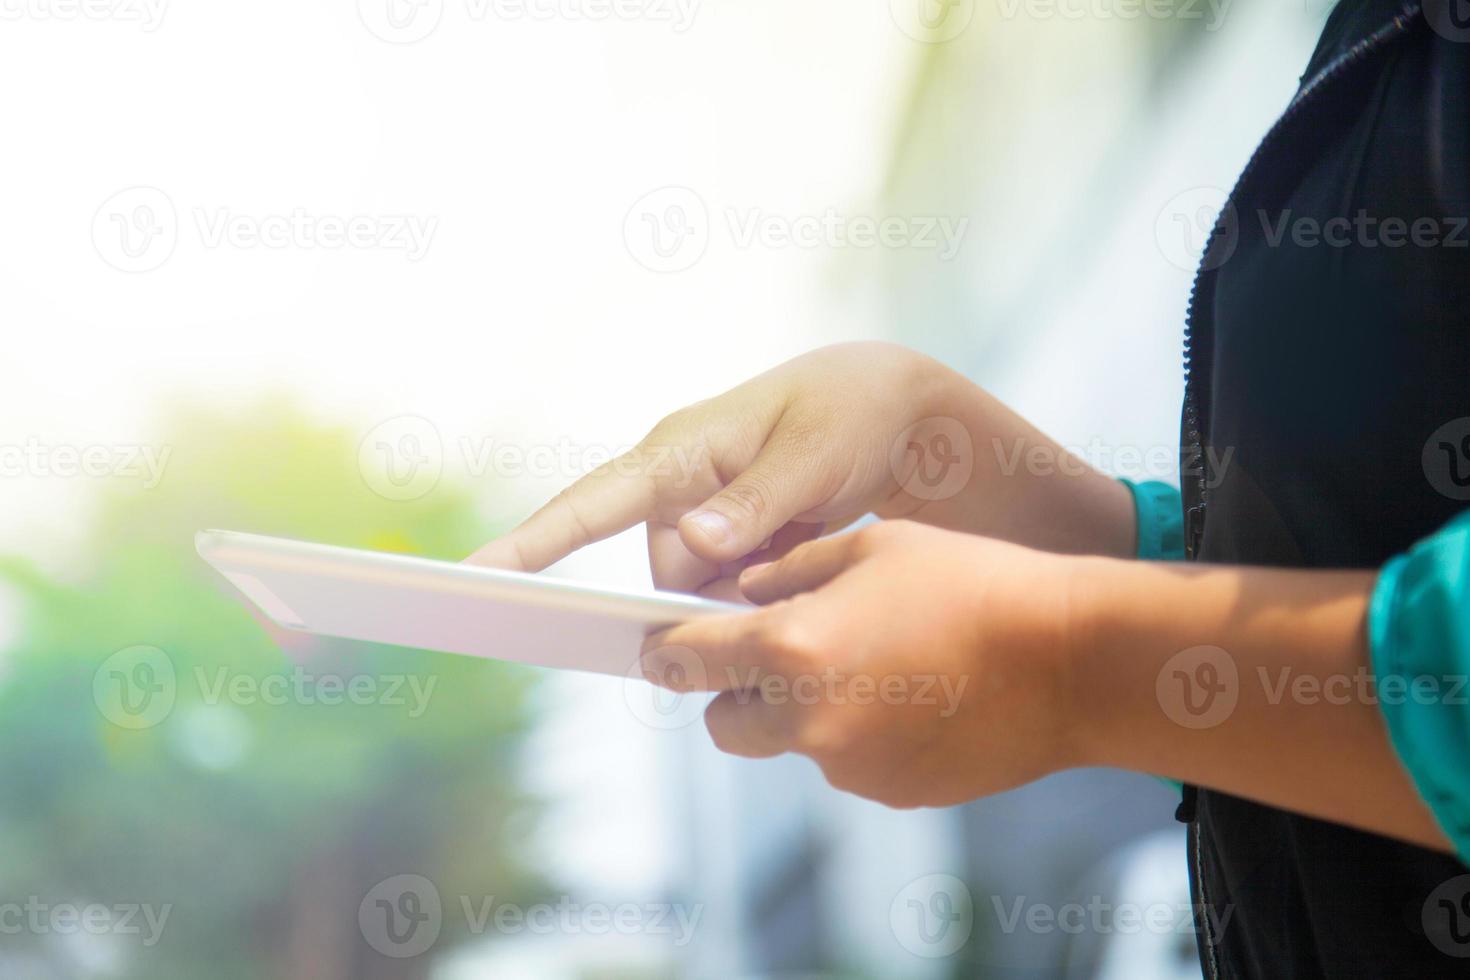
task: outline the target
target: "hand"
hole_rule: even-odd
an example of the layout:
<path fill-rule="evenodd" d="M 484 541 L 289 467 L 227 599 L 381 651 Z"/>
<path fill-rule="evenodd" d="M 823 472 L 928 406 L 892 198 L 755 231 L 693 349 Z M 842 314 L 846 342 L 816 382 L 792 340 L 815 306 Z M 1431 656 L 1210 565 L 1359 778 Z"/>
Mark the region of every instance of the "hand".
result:
<path fill-rule="evenodd" d="M 995 541 L 899 521 L 801 545 L 773 564 L 748 568 L 739 581 L 747 596 L 764 607 L 748 614 L 692 621 L 655 635 L 645 644 L 644 667 L 649 679 L 674 690 L 721 690 L 706 712 L 706 723 L 719 749 L 755 759 L 795 751 L 817 761 L 832 786 L 898 807 L 952 805 L 1019 785 L 1076 762 L 1069 726 L 1069 559 Z"/>
<path fill-rule="evenodd" d="M 636 448 L 578 480 L 516 529 L 478 550 L 468 562 L 535 572 L 588 544 L 646 521 L 653 580 L 657 587 L 738 599 L 736 577 L 745 566 L 781 557 L 791 548 L 870 513 L 998 537 L 1054 550 L 1132 555 L 1134 529 L 1131 495 L 1118 482 L 1089 469 L 981 389 L 929 358 L 890 344 L 856 342 L 807 353 L 714 399 L 684 408 L 660 422 Z M 920 466 L 949 477 L 938 488 L 915 478 Z M 924 455 L 945 446 L 942 460 Z M 1020 463 L 1040 459 L 1037 468 Z"/>
<path fill-rule="evenodd" d="M 873 511 L 893 516 L 916 512 L 928 502 L 904 493 L 890 463 L 890 451 L 908 427 L 929 416 L 962 413 L 957 401 L 978 390 L 928 357 L 889 344 L 859 343 L 825 348 L 797 358 L 722 395 L 679 411 L 657 424 L 636 448 L 577 481 L 516 529 L 470 556 L 472 564 L 537 571 L 590 543 L 647 521 L 653 580 L 658 587 L 730 598 L 739 597 L 733 576 L 752 561 L 779 556 L 792 546 Z"/>

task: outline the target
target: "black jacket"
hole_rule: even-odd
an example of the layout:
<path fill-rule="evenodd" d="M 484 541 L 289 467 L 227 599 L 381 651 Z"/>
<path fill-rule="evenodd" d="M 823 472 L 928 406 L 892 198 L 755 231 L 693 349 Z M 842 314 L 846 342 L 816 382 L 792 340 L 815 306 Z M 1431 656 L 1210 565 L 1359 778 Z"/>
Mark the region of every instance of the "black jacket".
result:
<path fill-rule="evenodd" d="M 1217 225 L 1194 287 L 1186 343 L 1188 378 L 1183 429 L 1186 544 L 1194 560 L 1271 566 L 1375 568 L 1458 515 L 1465 505 L 1435 490 L 1422 465 L 1425 440 L 1447 422 L 1470 415 L 1470 20 L 1466 0 L 1432 0 L 1428 11 L 1401 0 L 1340 0 L 1294 99 L 1247 165 Z M 1468 871 L 1456 858 L 1211 791 L 1187 789 L 1180 817 L 1190 821 L 1190 866 L 1197 898 L 1214 912 L 1201 917 L 1200 948 L 1206 977 L 1470 977 L 1470 937 L 1460 949 L 1425 931 L 1425 903 L 1437 886 Z"/>

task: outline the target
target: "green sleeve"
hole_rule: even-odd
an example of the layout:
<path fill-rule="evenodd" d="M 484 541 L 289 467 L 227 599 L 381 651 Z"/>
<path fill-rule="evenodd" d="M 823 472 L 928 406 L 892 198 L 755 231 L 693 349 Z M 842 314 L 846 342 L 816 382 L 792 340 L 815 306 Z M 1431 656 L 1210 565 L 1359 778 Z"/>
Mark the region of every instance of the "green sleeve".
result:
<path fill-rule="evenodd" d="M 1164 483 L 1153 481 L 1136 484 L 1127 480 L 1121 480 L 1132 491 L 1138 528 L 1136 557 L 1143 560 L 1184 560 L 1183 506 L 1180 491 Z"/>
<path fill-rule="evenodd" d="M 1470 515 L 1469 511 L 1382 568 L 1369 610 L 1369 643 L 1378 703 L 1385 717 L 1393 745 L 1420 792 L 1463 861 L 1470 858 L 1470 688 L 1465 681 L 1470 675 Z"/>

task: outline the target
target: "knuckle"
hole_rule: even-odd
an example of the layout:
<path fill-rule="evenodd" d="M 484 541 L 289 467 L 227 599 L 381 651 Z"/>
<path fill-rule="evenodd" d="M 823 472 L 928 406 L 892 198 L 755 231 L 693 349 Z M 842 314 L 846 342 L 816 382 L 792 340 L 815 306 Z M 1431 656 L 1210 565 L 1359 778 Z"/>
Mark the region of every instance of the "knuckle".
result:
<path fill-rule="evenodd" d="M 572 525 L 578 541 L 591 541 L 594 536 L 592 529 L 584 514 L 582 496 L 586 490 L 584 483 L 579 482 L 560 492 L 556 497 Z"/>
<path fill-rule="evenodd" d="M 808 671 L 820 666 L 820 645 L 810 628 L 793 616 L 770 617 L 761 629 L 759 641 L 772 660 L 772 666 L 779 672 L 789 674 Z"/>
<path fill-rule="evenodd" d="M 870 554 L 902 538 L 916 528 L 914 522 L 901 519 L 883 520 L 867 525 L 855 532 L 855 542 L 860 554 Z"/>
<path fill-rule="evenodd" d="M 831 422 L 820 419 L 797 415 L 785 418 L 781 421 L 778 434 L 780 447 L 789 455 L 802 460 L 818 455 L 830 445 Z"/>
<path fill-rule="evenodd" d="M 664 416 L 653 425 L 643 441 L 653 445 L 668 445 L 689 443 L 706 435 L 717 421 L 718 411 L 711 399 L 694 402 L 677 409 Z"/>
<path fill-rule="evenodd" d="M 761 473 L 747 472 L 724 490 L 721 497 L 731 505 L 740 514 L 752 518 L 761 516 L 771 510 L 775 500 L 775 488 L 770 479 Z"/>
<path fill-rule="evenodd" d="M 846 739 L 837 731 L 836 727 L 819 719 L 813 719 L 802 725 L 796 734 L 795 743 L 800 752 L 810 757 L 828 761 L 824 769 L 841 753 Z"/>
<path fill-rule="evenodd" d="M 674 411 L 663 417 L 653 425 L 645 437 L 644 443 L 655 445 L 665 444 L 681 435 L 686 435 L 691 427 L 692 414 L 690 408 L 686 407 Z"/>
<path fill-rule="evenodd" d="M 863 527 L 854 532 L 853 539 L 854 551 L 861 556 L 870 555 L 882 546 L 890 538 L 891 532 L 890 522 L 880 521 Z"/>
<path fill-rule="evenodd" d="M 856 793 L 862 784 L 861 773 L 858 767 L 849 764 L 842 760 L 829 759 L 817 759 L 818 765 L 829 785 L 842 792 Z"/>

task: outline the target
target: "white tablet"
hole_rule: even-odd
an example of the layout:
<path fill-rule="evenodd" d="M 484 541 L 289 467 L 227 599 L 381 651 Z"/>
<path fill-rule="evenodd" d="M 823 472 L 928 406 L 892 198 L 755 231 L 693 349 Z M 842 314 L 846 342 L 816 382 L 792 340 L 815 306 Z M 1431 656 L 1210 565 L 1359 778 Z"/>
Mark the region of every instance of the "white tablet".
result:
<path fill-rule="evenodd" d="M 650 628 L 706 616 L 748 611 L 748 607 L 674 593 L 620 591 L 545 577 L 396 554 L 366 551 L 244 533 L 210 530 L 196 534 L 197 552 L 267 616 L 284 628 L 315 634 L 507 660 L 543 666 L 624 675 L 634 668 L 643 639 Z"/>

